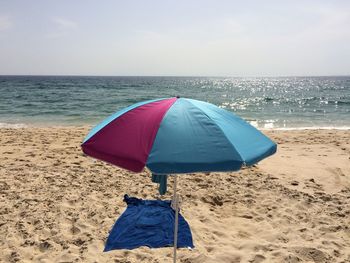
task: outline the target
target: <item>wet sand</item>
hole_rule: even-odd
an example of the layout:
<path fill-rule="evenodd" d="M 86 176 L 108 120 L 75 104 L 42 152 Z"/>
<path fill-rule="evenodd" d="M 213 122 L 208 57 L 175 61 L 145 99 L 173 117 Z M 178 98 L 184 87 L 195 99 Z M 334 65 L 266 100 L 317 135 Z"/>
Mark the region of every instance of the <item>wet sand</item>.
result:
<path fill-rule="evenodd" d="M 255 166 L 235 173 L 192 174 L 179 176 L 179 186 L 183 201 L 182 213 L 191 227 L 195 246 L 193 250 L 179 249 L 178 256 L 180 262 L 350 262 L 350 131 L 332 130 L 305 130 L 301 131 L 266 131 L 265 133 L 278 143 L 278 153 Z M 124 194 L 147 199 L 157 198 L 157 186 L 151 182 L 149 173 L 134 174 L 83 155 L 79 145 L 88 131 L 87 127 L 58 128 L 46 128 L 0 129 L 0 262 L 171 262 L 172 248 L 123 250 L 103 253 L 104 243 L 113 224 L 126 207 L 122 200 Z M 170 199 L 172 192 L 172 182 L 170 178 L 166 199 Z"/>

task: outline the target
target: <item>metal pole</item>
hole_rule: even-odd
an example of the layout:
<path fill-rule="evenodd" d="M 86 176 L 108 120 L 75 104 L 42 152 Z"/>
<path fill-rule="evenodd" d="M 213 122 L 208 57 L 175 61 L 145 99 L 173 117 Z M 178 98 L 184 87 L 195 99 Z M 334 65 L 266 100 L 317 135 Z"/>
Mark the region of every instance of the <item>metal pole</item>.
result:
<path fill-rule="evenodd" d="M 174 191 L 173 200 L 175 203 L 175 215 L 174 232 L 174 249 L 173 262 L 176 263 L 176 262 L 177 254 L 176 256 L 177 251 L 177 247 L 178 229 L 178 196 L 176 192 L 177 190 L 177 176 L 175 173 L 174 178 Z"/>
<path fill-rule="evenodd" d="M 174 208 L 175 200 L 177 189 L 177 176 L 175 173 L 174 178 L 173 193 L 172 202 L 174 202 L 174 204 L 172 204 L 173 209 Z"/>

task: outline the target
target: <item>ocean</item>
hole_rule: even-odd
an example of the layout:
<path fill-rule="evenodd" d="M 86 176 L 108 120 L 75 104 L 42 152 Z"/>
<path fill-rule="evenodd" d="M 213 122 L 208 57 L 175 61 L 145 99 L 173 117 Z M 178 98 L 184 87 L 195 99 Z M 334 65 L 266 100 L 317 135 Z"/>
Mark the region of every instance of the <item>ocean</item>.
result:
<path fill-rule="evenodd" d="M 178 96 L 206 101 L 233 112 L 248 121 L 256 127 L 264 129 L 290 129 L 327 128 L 350 129 L 350 76 L 338 77 L 258 77 L 254 78 L 208 77 L 117 77 L 61 76 L 0 76 L 0 127 L 53 126 L 95 125 L 106 117 L 122 108 L 137 102 L 150 99 Z"/>

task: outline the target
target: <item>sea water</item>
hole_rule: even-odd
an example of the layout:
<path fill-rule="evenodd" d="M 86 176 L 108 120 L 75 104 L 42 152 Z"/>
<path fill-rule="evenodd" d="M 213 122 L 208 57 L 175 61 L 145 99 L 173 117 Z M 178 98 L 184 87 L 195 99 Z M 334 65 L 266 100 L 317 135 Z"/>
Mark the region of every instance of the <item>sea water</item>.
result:
<path fill-rule="evenodd" d="M 346 129 L 350 128 L 350 77 L 264 77 L 248 78 L 214 77 L 100 77 L 78 76 L 0 76 L 0 127 L 22 127 L 30 125 L 62 126 L 67 125 L 95 125 L 109 115 L 127 106 L 137 102 L 152 99 L 178 96 L 210 102 L 220 107 L 233 112 L 248 121 L 253 125 L 260 128 L 294 129 L 315 128 L 331 128 Z"/>

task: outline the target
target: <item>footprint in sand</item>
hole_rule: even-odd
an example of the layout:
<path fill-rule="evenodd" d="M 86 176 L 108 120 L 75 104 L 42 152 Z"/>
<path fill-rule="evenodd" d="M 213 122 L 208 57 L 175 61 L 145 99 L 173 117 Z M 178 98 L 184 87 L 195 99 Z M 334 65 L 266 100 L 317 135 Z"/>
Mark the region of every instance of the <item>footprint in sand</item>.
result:
<path fill-rule="evenodd" d="M 329 256 L 325 253 L 315 248 L 299 247 L 301 248 L 295 248 L 294 251 L 297 255 L 298 256 L 304 260 L 309 261 L 311 260 L 315 262 L 321 263 L 325 262 L 329 262 Z"/>
<path fill-rule="evenodd" d="M 266 259 L 263 255 L 257 254 L 257 256 L 256 254 L 252 260 L 249 260 L 249 262 L 254 263 L 258 263 L 262 262 Z"/>
<path fill-rule="evenodd" d="M 39 244 L 39 250 L 42 252 L 44 252 L 51 248 L 52 246 L 49 242 L 45 241 Z"/>
<path fill-rule="evenodd" d="M 14 251 L 10 254 L 9 258 L 9 262 L 20 262 L 21 258 L 20 260 L 20 255 L 18 254 L 19 253 Z"/>
<path fill-rule="evenodd" d="M 77 227 L 73 225 L 71 229 L 70 230 L 73 235 L 79 234 L 81 232 L 80 228 Z"/>

